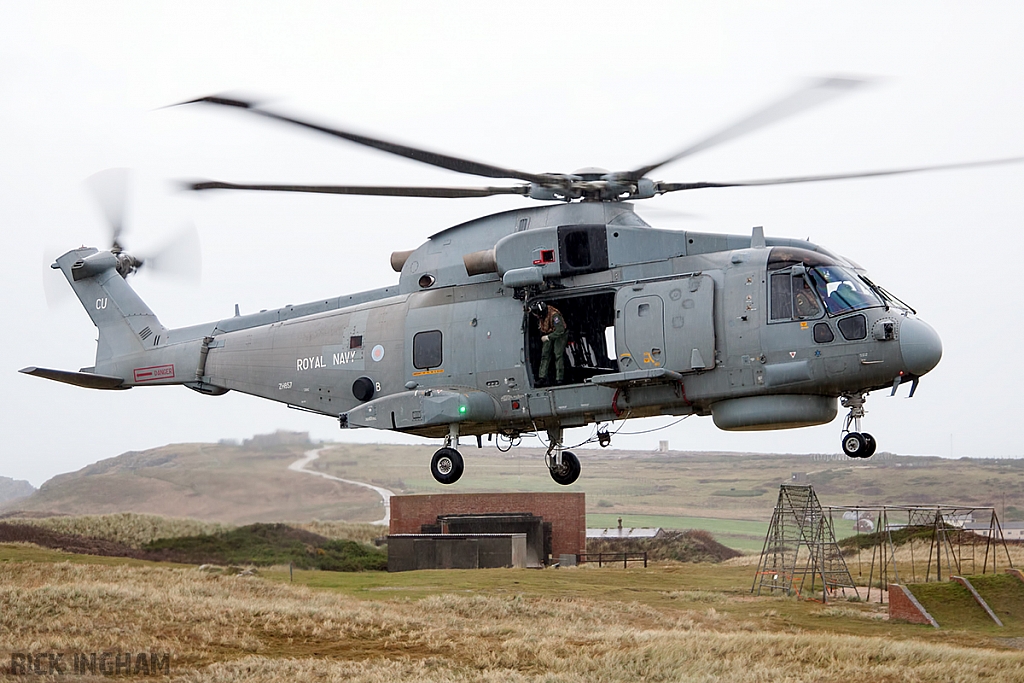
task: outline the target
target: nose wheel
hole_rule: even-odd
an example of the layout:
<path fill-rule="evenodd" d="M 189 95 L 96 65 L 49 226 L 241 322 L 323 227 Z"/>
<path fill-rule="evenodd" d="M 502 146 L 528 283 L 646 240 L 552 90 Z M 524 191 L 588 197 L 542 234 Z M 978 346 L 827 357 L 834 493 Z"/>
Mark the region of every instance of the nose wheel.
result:
<path fill-rule="evenodd" d="M 842 445 L 843 450 L 846 455 L 852 458 L 868 458 L 875 453 L 876 446 L 876 442 L 873 436 L 867 433 L 849 432 L 843 436 Z"/>
<path fill-rule="evenodd" d="M 843 396 L 841 400 L 843 407 L 851 409 L 845 420 L 841 445 L 844 452 L 849 458 L 870 458 L 875 452 L 877 444 L 872 435 L 860 431 L 861 427 L 860 423 L 865 414 L 864 405 L 866 394 Z"/>

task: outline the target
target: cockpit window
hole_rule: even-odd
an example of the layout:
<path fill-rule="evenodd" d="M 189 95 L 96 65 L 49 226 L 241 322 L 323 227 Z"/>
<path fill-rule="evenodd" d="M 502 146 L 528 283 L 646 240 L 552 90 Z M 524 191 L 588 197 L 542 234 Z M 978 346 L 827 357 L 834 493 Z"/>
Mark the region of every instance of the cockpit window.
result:
<path fill-rule="evenodd" d="M 885 305 L 868 285 L 856 275 L 839 266 L 820 266 L 809 270 L 810 275 L 814 283 L 815 288 L 824 302 L 826 309 L 830 314 L 835 315 L 866 308 Z"/>
<path fill-rule="evenodd" d="M 795 274 L 788 270 L 781 272 L 770 273 L 771 302 L 771 321 L 787 321 L 818 317 L 821 313 L 821 306 L 814 291 L 802 275 Z"/>

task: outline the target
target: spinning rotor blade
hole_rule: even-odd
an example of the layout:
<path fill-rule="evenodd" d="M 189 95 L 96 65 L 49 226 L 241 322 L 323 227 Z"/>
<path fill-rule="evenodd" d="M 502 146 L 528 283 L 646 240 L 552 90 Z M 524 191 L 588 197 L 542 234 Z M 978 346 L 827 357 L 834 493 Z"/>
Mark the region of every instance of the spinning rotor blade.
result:
<path fill-rule="evenodd" d="M 550 182 L 552 177 L 505 168 L 390 142 L 305 121 L 274 113 L 260 108 L 256 104 L 242 100 L 213 96 L 208 96 L 181 103 L 181 104 L 206 103 L 235 107 L 276 120 L 294 124 L 344 139 L 359 144 L 431 165 L 466 174 L 495 178 L 513 178 L 541 184 Z"/>
<path fill-rule="evenodd" d="M 767 106 L 659 162 L 639 168 L 626 174 L 626 178 L 635 180 L 646 176 L 652 171 L 664 165 L 749 133 L 847 93 L 867 82 L 862 80 L 842 78 L 822 78 Z"/>
<path fill-rule="evenodd" d="M 213 181 L 191 182 L 186 186 L 193 190 L 206 190 L 215 189 L 292 192 L 384 196 L 446 198 L 484 197 L 502 194 L 528 195 L 531 187 L 527 185 L 507 187 L 418 187 L 295 185 L 238 184 Z"/>
<path fill-rule="evenodd" d="M 198 282 L 201 276 L 202 265 L 201 252 L 198 232 L 193 223 L 188 223 L 180 231 L 158 250 L 152 254 L 140 257 L 140 268 L 153 274 L 158 274 L 192 282 Z"/>
<path fill-rule="evenodd" d="M 58 257 L 64 252 L 55 246 L 46 246 L 42 252 L 41 271 L 44 296 L 49 309 L 53 310 L 75 299 L 73 291 L 68 285 L 66 280 L 61 272 L 53 267 Z"/>
<path fill-rule="evenodd" d="M 899 169 L 836 174 L 729 182 L 660 183 L 656 183 L 656 193 L 661 194 L 675 191 L 722 187 L 763 186 L 827 181 L 907 174 L 931 171 L 999 165 L 1024 162 L 1024 157 L 1012 157 L 1000 159 L 934 165 Z"/>
<path fill-rule="evenodd" d="M 127 200 L 130 188 L 131 174 L 130 170 L 125 168 L 111 168 L 97 173 L 86 179 L 85 184 L 93 195 L 103 213 L 111 232 L 112 246 L 118 250 L 121 246 L 119 241 L 124 228 Z"/>

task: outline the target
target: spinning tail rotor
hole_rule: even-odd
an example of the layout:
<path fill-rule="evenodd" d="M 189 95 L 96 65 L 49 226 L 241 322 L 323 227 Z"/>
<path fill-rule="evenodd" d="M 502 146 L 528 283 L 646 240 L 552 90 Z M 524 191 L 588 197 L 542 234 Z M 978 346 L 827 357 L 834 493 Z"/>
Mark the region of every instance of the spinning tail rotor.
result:
<path fill-rule="evenodd" d="M 131 193 L 132 175 L 129 169 L 113 168 L 96 173 L 84 182 L 93 196 L 105 219 L 110 235 L 109 253 L 117 260 L 117 271 L 124 278 L 143 269 L 151 273 L 195 281 L 201 275 L 201 254 L 198 233 L 193 224 L 188 223 L 160 248 L 150 253 L 137 256 L 127 253 L 124 248 L 124 237 L 127 230 L 126 223 Z"/>

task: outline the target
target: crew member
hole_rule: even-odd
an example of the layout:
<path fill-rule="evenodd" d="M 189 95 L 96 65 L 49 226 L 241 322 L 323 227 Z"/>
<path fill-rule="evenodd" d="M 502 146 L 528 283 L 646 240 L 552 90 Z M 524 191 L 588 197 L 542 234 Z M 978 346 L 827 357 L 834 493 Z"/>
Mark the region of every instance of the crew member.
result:
<path fill-rule="evenodd" d="M 530 305 L 531 312 L 538 320 L 538 328 L 541 334 L 542 347 L 540 367 L 538 373 L 538 384 L 547 384 L 552 357 L 554 355 L 555 375 L 555 385 L 564 383 L 565 369 L 564 355 L 567 343 L 567 328 L 562 313 L 542 300 Z"/>

